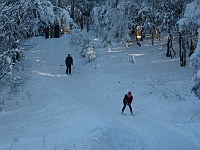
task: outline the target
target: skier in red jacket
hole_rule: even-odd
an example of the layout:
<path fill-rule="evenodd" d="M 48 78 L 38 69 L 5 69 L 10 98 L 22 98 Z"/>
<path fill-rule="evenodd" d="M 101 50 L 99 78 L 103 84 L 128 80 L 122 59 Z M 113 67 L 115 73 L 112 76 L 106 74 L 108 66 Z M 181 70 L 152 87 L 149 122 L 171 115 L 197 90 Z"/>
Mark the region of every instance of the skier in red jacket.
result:
<path fill-rule="evenodd" d="M 123 101 L 124 107 L 123 105 L 122 111 L 122 115 L 126 107 L 126 105 L 128 105 L 130 109 L 131 114 L 133 115 L 132 110 L 131 104 L 133 100 L 133 96 L 132 96 L 130 91 L 129 90 L 128 94 L 125 95 Z"/>
<path fill-rule="evenodd" d="M 50 29 L 48 25 L 45 29 L 45 38 L 48 39 L 49 37 L 49 33 Z"/>

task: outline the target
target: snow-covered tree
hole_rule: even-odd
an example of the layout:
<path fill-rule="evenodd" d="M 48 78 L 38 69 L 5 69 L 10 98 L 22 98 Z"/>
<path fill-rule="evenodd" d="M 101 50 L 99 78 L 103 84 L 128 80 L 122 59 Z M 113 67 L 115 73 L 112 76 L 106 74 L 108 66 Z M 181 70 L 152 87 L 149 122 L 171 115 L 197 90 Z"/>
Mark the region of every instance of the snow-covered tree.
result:
<path fill-rule="evenodd" d="M 70 24 L 71 20 L 67 11 L 59 7 L 52 5 L 49 1 L 45 0 L 25 0 L 27 1 L 21 0 L 17 0 L 13 1 L 9 0 L 5 0 L 7 1 L 0 2 L 0 50 L 2 54 L 1 59 L 8 54 L 10 54 L 12 50 L 18 48 L 22 45 L 22 41 L 32 36 L 34 36 L 43 35 L 43 31 L 46 25 L 53 24 L 55 20 L 59 20 L 58 21 L 60 25 L 63 30 Z M 3 76 L 2 72 L 5 72 L 5 70 L 0 72 L 0 76 Z"/>
<path fill-rule="evenodd" d="M 180 32 L 181 31 L 186 30 L 186 28 L 188 28 L 198 30 L 198 39 L 197 46 L 193 54 L 191 55 L 190 60 L 190 66 L 194 67 L 196 69 L 197 73 L 195 77 L 195 84 L 192 90 L 199 99 L 200 99 L 200 69 L 199 71 L 200 65 L 200 0 L 195 0 L 195 1 L 186 5 L 185 13 L 184 14 L 183 18 L 180 19 L 178 23 L 179 23 Z"/>
<path fill-rule="evenodd" d="M 113 0 L 115 1 L 108 1 L 102 6 L 95 6 L 91 14 L 91 22 L 90 27 L 93 32 L 94 32 L 95 36 L 103 36 L 103 39 L 117 38 L 118 40 L 122 40 L 125 42 L 127 42 L 129 35 L 132 22 L 132 21 L 130 18 L 130 6 L 133 6 L 132 2 L 124 1 L 119 1 Z"/>
<path fill-rule="evenodd" d="M 0 3 L 0 93 L 1 97 L 0 102 L 2 104 L 1 99 L 5 100 L 6 98 L 1 95 L 2 91 L 7 87 L 12 91 L 13 84 L 16 88 L 16 81 L 20 80 L 16 80 L 15 74 L 11 74 L 14 67 L 15 69 L 14 63 L 19 62 L 20 53 L 24 50 L 25 42 L 29 37 L 43 35 L 43 31 L 45 26 L 51 23 L 53 24 L 55 20 L 59 20 L 58 21 L 60 25 L 63 30 L 70 25 L 71 20 L 68 12 L 64 9 L 57 6 L 52 5 L 52 3 L 47 0 L 1 0 Z M 8 91 L 10 90 L 5 90 Z"/>
<path fill-rule="evenodd" d="M 105 37 L 113 38 L 117 38 L 124 41 L 127 41 L 130 34 L 132 30 L 136 30 L 137 26 L 139 26 L 143 32 L 149 33 L 158 31 L 168 33 L 177 30 L 177 26 L 176 22 L 180 17 L 184 4 L 182 0 L 167 0 L 163 1 L 159 0 L 155 0 L 151 1 L 147 0 L 141 1 L 137 0 L 131 1 L 133 0 L 125 0 L 121 1 L 111 0 L 113 1 L 108 1 L 103 4 L 105 5 L 96 5 L 93 10 L 91 14 L 91 25 L 90 23 L 91 28 L 94 32 L 95 36 L 99 36 L 103 35 Z"/>

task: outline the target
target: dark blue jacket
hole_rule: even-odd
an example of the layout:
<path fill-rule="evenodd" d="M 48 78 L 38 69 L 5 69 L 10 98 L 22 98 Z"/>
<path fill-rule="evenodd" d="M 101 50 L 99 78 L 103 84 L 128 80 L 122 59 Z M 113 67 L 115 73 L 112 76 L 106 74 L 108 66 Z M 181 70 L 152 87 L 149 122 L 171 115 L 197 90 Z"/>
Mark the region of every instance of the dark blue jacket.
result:
<path fill-rule="evenodd" d="M 66 57 L 66 58 L 65 62 L 66 66 L 73 65 L 73 58 L 70 56 Z"/>

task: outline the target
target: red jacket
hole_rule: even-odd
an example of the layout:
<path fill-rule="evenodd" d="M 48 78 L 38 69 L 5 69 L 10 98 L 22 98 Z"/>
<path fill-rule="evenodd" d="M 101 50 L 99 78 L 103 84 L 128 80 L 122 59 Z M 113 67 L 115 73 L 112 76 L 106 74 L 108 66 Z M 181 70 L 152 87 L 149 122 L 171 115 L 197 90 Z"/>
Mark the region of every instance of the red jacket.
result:
<path fill-rule="evenodd" d="M 124 97 L 123 102 L 125 104 L 131 104 L 133 99 L 133 96 L 131 94 L 129 98 L 128 94 L 127 93 Z"/>
<path fill-rule="evenodd" d="M 45 30 L 45 32 L 49 32 L 50 28 L 49 30 L 49 27 L 46 27 Z"/>

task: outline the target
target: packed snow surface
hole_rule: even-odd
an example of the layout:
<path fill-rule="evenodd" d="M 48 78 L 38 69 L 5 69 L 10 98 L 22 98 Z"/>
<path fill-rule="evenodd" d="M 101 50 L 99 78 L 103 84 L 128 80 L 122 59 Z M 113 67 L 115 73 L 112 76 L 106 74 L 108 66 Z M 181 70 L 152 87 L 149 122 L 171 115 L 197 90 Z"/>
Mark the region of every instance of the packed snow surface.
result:
<path fill-rule="evenodd" d="M 123 47 L 122 43 L 114 42 L 105 48 L 100 40 L 91 38 L 90 41 L 95 46 L 95 50 L 97 54 L 97 59 L 88 63 L 86 58 L 82 58 L 70 42 L 70 34 L 54 39 L 45 39 L 41 37 L 34 38 L 30 41 L 38 41 L 34 48 L 27 52 L 21 60 L 24 64 L 28 68 L 20 73 L 27 75 L 28 79 L 22 87 L 22 91 L 13 98 L 15 104 L 7 103 L 4 111 L 0 112 L 0 150 L 200 150 L 200 102 L 191 91 L 193 83 L 192 79 L 195 74 L 194 69 L 187 66 L 180 68 L 178 52 L 178 47 L 173 48 L 177 51 L 176 57 L 170 58 L 165 55 L 166 47 L 157 43 L 156 46 L 145 44 L 139 47 L 135 43 L 128 48 Z M 125 111 L 125 115 L 121 115 L 122 103 L 123 96 L 129 91 L 133 93 L 134 100 L 132 104 L 134 116 L 130 115 L 128 106 Z M 65 58 L 69 52 L 73 58 L 74 62 L 72 69 L 72 76 L 67 76 L 65 72 Z"/>

